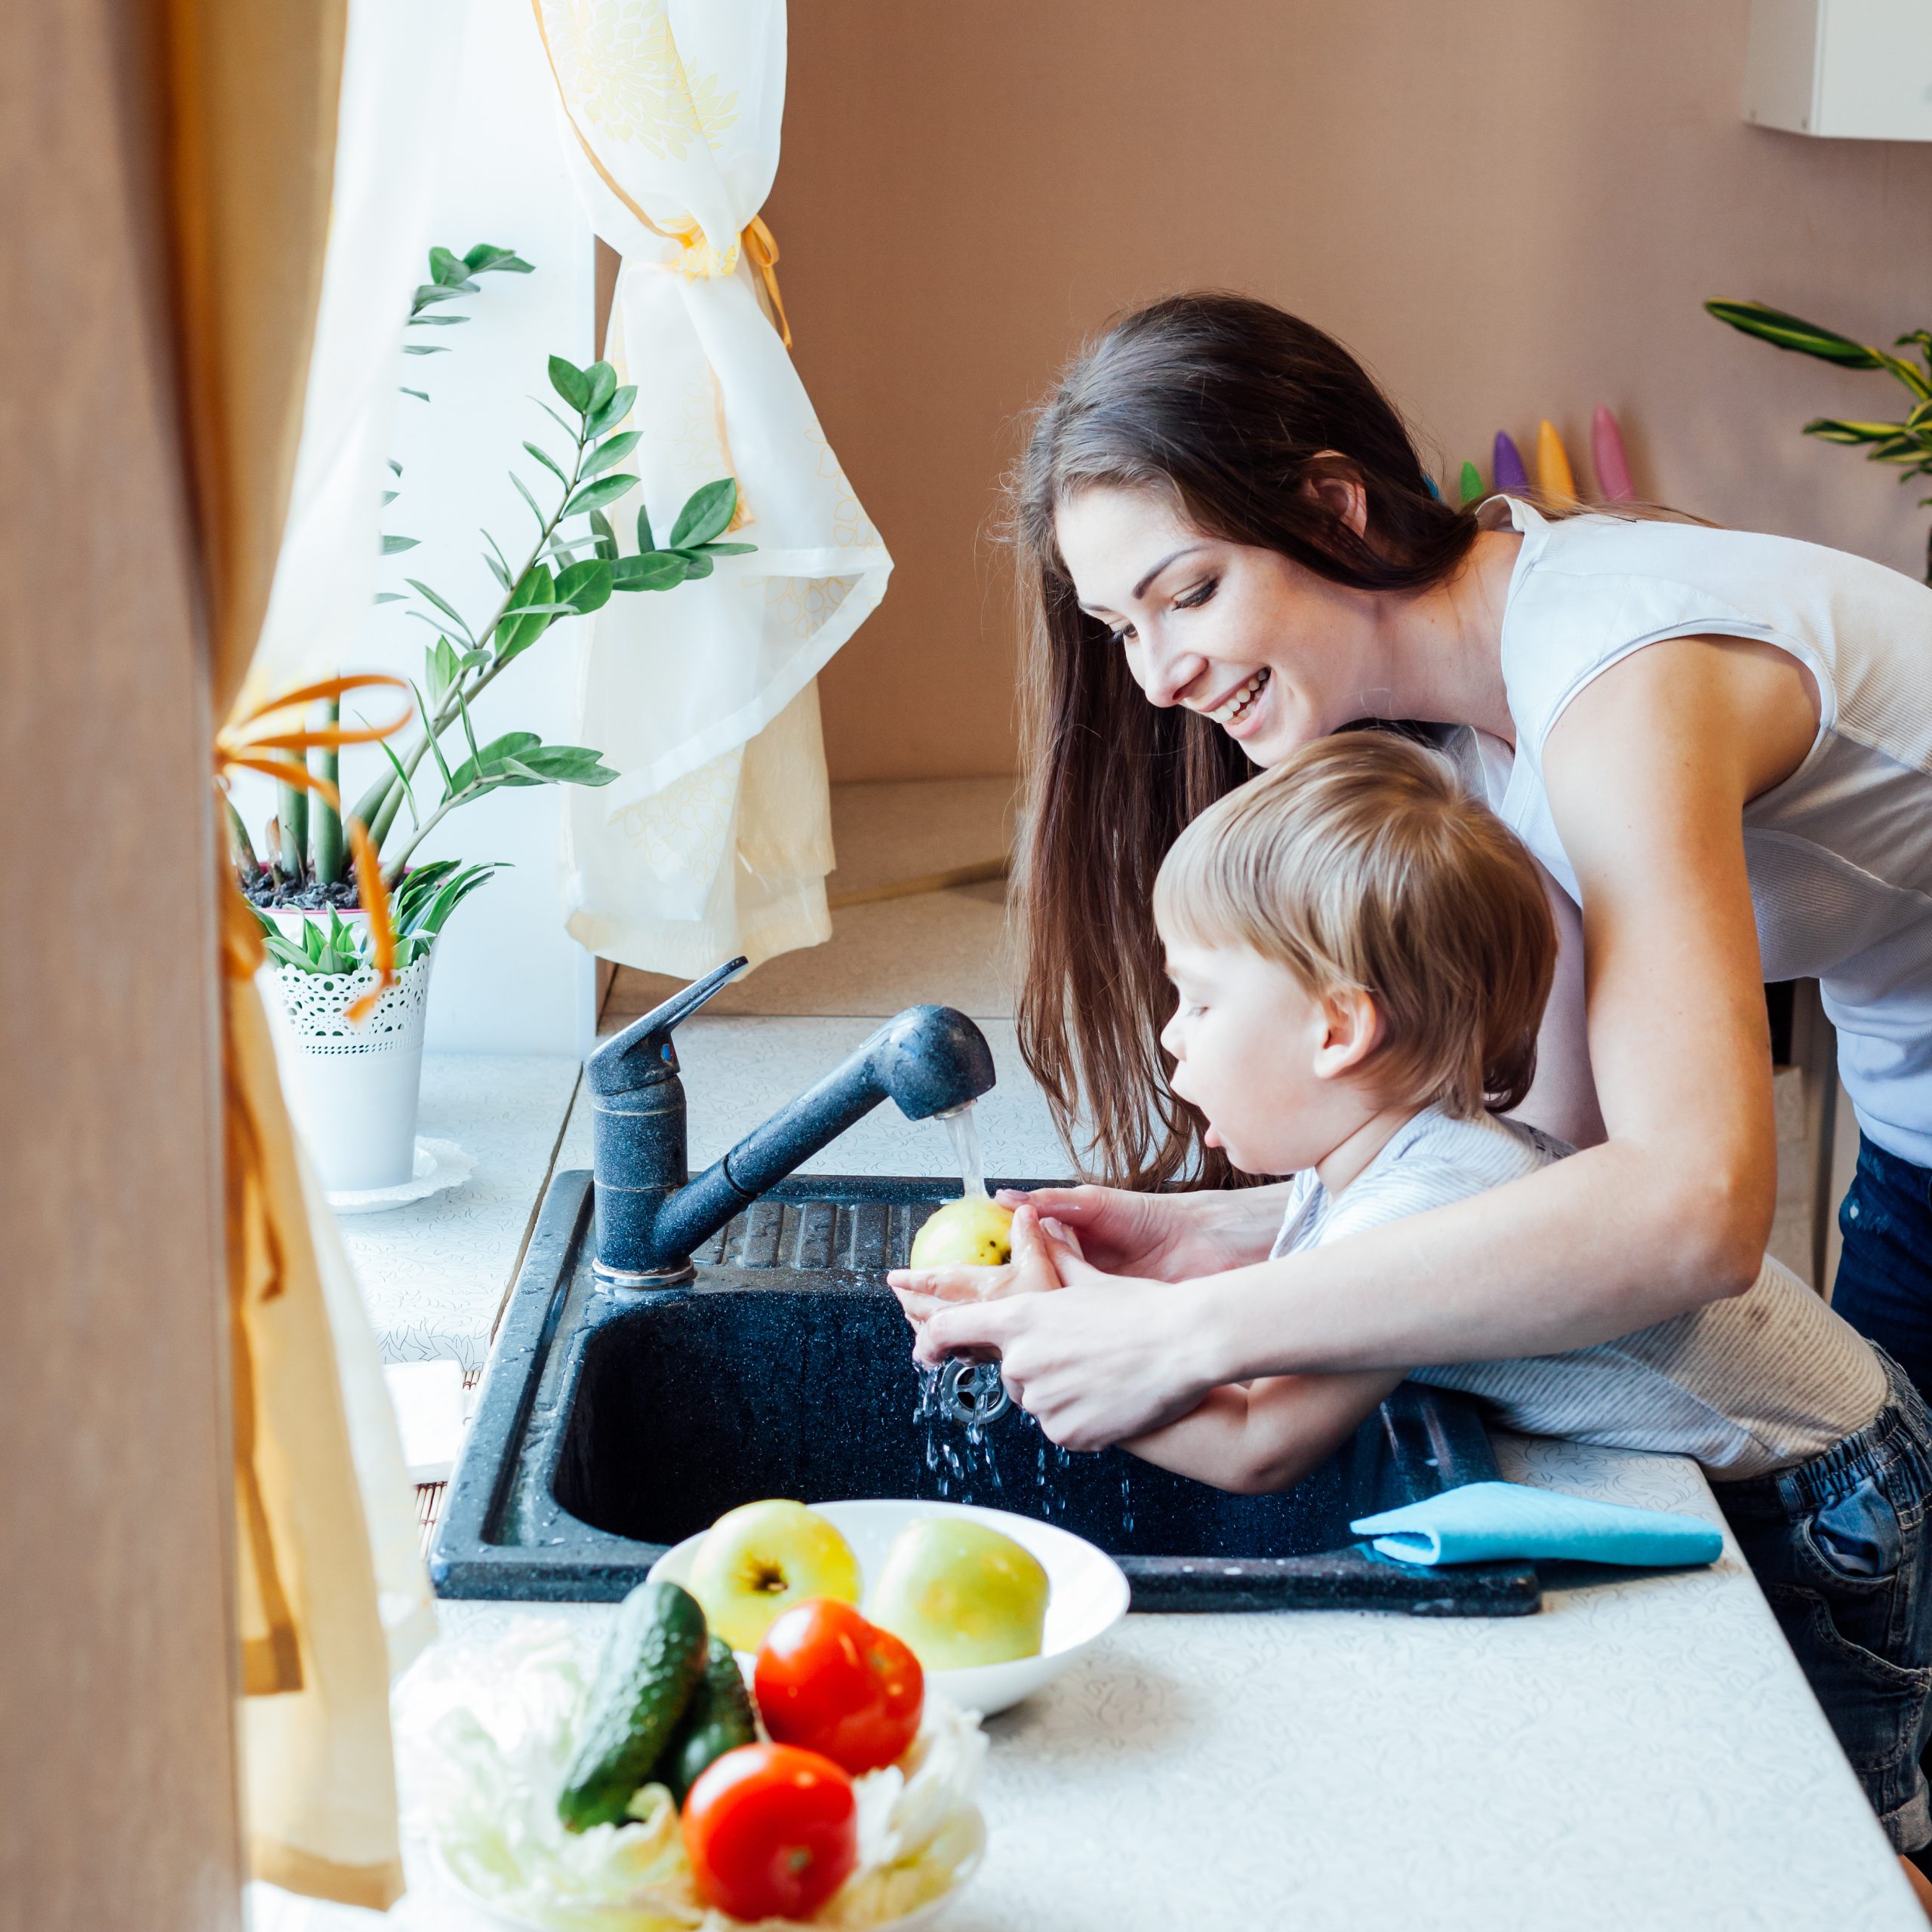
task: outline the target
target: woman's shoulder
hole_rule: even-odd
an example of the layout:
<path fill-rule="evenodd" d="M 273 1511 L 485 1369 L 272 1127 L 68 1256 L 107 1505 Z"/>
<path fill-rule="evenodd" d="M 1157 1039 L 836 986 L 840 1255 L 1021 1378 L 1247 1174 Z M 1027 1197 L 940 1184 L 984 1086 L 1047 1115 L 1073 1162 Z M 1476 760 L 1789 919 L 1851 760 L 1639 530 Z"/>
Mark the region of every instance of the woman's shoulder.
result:
<path fill-rule="evenodd" d="M 1794 651 L 1831 685 L 1863 681 L 1860 660 L 1909 647 L 1917 657 L 1932 640 L 1932 589 L 1870 559 L 1789 537 L 1693 523 L 1592 513 L 1552 519 L 1512 501 L 1526 534 L 1523 553 L 1511 585 L 1503 627 L 1502 668 L 1519 741 L 1537 758 L 1544 736 L 1582 686 L 1632 651 L 1672 637 L 1712 634 L 1760 639 Z"/>

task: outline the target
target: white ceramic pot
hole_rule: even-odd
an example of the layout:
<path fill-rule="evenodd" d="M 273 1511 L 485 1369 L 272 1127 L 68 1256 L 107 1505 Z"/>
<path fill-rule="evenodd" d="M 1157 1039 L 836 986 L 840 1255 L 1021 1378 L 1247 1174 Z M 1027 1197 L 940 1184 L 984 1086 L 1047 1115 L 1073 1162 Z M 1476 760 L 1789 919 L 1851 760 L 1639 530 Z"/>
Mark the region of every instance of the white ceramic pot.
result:
<path fill-rule="evenodd" d="M 432 949 L 396 974 L 395 980 L 359 1024 L 349 1021 L 346 1010 L 377 983 L 373 968 L 332 977 L 313 974 L 284 964 L 264 977 L 270 981 L 278 1068 L 292 1119 L 313 1158 L 325 1189 L 331 1192 L 392 1188 L 408 1182 L 413 1175 L 422 1054 Z M 278 911 L 270 915 L 285 931 L 299 927 L 304 914 Z M 362 919 L 353 913 L 343 915 L 345 924 Z"/>

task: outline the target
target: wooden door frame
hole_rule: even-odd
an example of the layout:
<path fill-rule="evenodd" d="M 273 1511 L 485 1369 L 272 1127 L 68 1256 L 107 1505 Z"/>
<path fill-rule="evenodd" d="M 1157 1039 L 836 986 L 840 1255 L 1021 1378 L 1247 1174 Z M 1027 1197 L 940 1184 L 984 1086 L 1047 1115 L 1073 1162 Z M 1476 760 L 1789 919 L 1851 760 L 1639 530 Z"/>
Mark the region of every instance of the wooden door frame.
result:
<path fill-rule="evenodd" d="M 242 1861 L 238 1825 L 216 963 L 213 908 L 210 688 L 168 331 L 155 8 L 138 0 L 62 0 L 13 11 L 0 51 L 0 165 L 11 272 L 0 297 L 0 568 L 9 590 L 0 629 L 0 854 L 8 927 L 0 961 L 0 1470 L 5 1481 L 6 1557 L 0 1568 L 0 1927 L 6 1932 L 223 1932 L 239 1924 Z"/>

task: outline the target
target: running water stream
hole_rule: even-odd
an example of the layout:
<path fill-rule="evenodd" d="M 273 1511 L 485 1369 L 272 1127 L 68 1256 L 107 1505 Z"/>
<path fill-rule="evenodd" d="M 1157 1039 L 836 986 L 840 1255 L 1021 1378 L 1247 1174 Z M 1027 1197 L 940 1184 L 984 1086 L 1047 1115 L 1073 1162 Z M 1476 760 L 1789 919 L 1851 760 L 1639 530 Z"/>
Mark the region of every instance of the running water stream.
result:
<path fill-rule="evenodd" d="M 995 1454 L 994 1432 L 976 1420 L 961 1426 L 945 1413 L 940 1398 L 940 1370 L 921 1368 L 915 1416 L 925 1426 L 924 1461 L 943 1500 L 953 1497 L 956 1484 L 958 1500 L 997 1504 L 1008 1500 L 1006 1487 Z M 974 1103 L 970 1102 L 943 1117 L 961 1177 L 962 1197 L 986 1198 L 983 1158 Z M 1049 1520 L 1069 1506 L 1063 1478 L 1072 1466 L 1072 1454 L 1038 1435 L 1034 1486 L 1039 1513 Z M 1121 1531 L 1131 1538 L 1134 1522 L 1130 1472 L 1123 1468 L 1120 1478 Z M 993 1494 L 973 1493 L 983 1468 Z M 963 1453 L 957 1438 L 962 1434 L 965 1439 Z M 1037 1428 L 1026 1418 L 1023 1426 Z"/>
<path fill-rule="evenodd" d="M 949 1136 L 961 1176 L 963 1197 L 987 1198 L 983 1173 L 983 1161 L 975 1113 L 976 1103 L 971 1101 L 942 1116 Z"/>

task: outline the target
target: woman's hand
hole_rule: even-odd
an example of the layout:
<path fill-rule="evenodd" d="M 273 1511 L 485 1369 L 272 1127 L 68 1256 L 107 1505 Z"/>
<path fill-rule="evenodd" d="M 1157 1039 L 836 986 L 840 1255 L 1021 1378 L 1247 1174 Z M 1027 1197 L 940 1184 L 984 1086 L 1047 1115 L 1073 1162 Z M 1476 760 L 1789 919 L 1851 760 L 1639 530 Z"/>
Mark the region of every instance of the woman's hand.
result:
<path fill-rule="evenodd" d="M 1075 1235 L 1083 1256 L 1100 1270 L 1171 1282 L 1223 1271 L 1264 1257 L 1281 1220 L 1284 1186 L 1173 1193 L 1137 1192 L 1092 1186 L 1021 1192 L 1002 1189 L 995 1198 L 1015 1211 L 1028 1205 Z"/>

